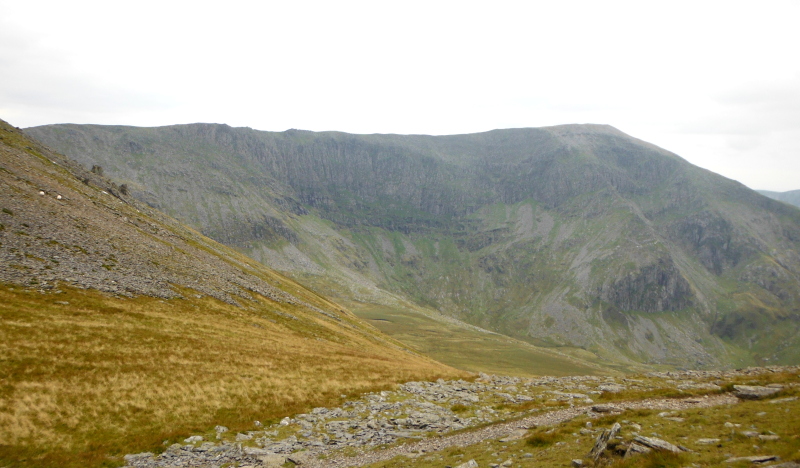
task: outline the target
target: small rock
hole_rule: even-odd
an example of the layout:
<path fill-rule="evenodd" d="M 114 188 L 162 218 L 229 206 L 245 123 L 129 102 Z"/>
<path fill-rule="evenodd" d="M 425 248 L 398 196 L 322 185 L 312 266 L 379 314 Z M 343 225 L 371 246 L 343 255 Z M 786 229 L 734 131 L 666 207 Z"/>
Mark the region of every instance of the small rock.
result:
<path fill-rule="evenodd" d="M 479 466 L 475 460 L 474 459 L 470 459 L 470 460 L 466 462 L 456 466 L 455 468 L 478 468 Z"/>
<path fill-rule="evenodd" d="M 596 461 L 607 447 L 608 441 L 616 436 L 621 428 L 620 423 L 614 423 L 610 430 L 604 430 L 601 434 L 596 440 L 594 445 L 589 454 L 592 459 Z"/>
<path fill-rule="evenodd" d="M 774 387 L 754 386 L 738 385 L 734 385 L 734 395 L 741 399 L 756 400 L 761 399 L 779 392 L 782 388 Z"/>
<path fill-rule="evenodd" d="M 761 434 L 763 435 L 758 435 L 758 438 L 763 441 L 776 441 L 780 439 L 781 438 L 777 435 L 765 435 Z"/>
<path fill-rule="evenodd" d="M 127 465 L 133 465 L 139 463 L 141 463 L 154 457 L 154 454 L 149 452 L 142 452 L 144 453 L 132 454 L 126 455 L 123 457 Z"/>
<path fill-rule="evenodd" d="M 265 454 L 267 455 L 262 455 L 258 457 L 262 464 L 270 468 L 275 467 L 279 467 L 286 463 L 286 457 L 278 454 Z"/>
<path fill-rule="evenodd" d="M 605 384 L 598 387 L 601 391 L 605 392 L 614 393 L 618 393 L 627 389 L 623 386 L 618 384 Z"/>
<path fill-rule="evenodd" d="M 770 404 L 778 404 L 796 400 L 799 398 L 797 397 L 784 397 L 786 398 L 781 398 L 770 401 Z"/>
<path fill-rule="evenodd" d="M 759 436 L 759 432 L 755 431 L 742 431 L 741 434 L 749 438 L 754 438 Z"/>
<path fill-rule="evenodd" d="M 582 459 L 573 459 L 571 462 L 571 466 L 574 468 L 580 468 L 584 466 Z"/>
<path fill-rule="evenodd" d="M 628 458 L 633 455 L 651 452 L 652 449 L 642 445 L 635 443 L 631 443 L 623 458 Z"/>
<path fill-rule="evenodd" d="M 711 445 L 716 444 L 720 442 L 720 439 L 716 438 L 701 438 L 703 439 L 698 439 L 697 438 L 696 443 L 702 445 Z"/>
<path fill-rule="evenodd" d="M 503 443 L 512 441 L 520 439 L 526 436 L 528 431 L 525 429 L 518 429 L 504 436 L 503 438 L 499 439 L 499 442 Z"/>
<path fill-rule="evenodd" d="M 191 444 L 197 442 L 203 441 L 204 439 L 202 436 L 196 435 L 185 439 L 184 442 L 188 444 Z"/>
<path fill-rule="evenodd" d="M 600 404 L 602 405 L 595 405 L 591 407 L 592 411 L 599 413 L 606 413 L 613 412 L 617 410 L 614 406 L 608 405 L 604 405 Z"/>
<path fill-rule="evenodd" d="M 226 432 L 228 432 L 229 429 L 227 427 L 219 425 L 217 425 L 216 427 L 215 425 L 215 430 L 218 434 Z"/>
<path fill-rule="evenodd" d="M 674 453 L 680 453 L 686 451 L 676 446 L 659 438 L 651 437 L 637 436 L 633 439 L 638 443 L 653 449 L 663 451 L 668 451 Z"/>
<path fill-rule="evenodd" d="M 748 461 L 752 463 L 763 463 L 771 461 L 775 461 L 779 459 L 779 457 L 774 455 L 767 455 L 763 456 L 754 456 L 740 457 L 730 458 L 726 460 L 726 463 L 733 463 L 743 461 Z"/>

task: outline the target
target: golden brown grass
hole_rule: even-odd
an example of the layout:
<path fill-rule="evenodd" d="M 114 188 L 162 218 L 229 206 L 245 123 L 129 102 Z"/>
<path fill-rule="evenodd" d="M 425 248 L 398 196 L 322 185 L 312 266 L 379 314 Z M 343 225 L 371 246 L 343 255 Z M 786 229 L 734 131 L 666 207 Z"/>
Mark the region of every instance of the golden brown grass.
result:
<path fill-rule="evenodd" d="M 365 335 L 354 322 L 348 328 L 303 309 L 262 299 L 241 309 L 209 298 L 162 300 L 148 297 L 114 298 L 94 291 L 66 289 L 60 294 L 45 294 L 4 285 L 0 287 L 0 463 L 4 466 L 84 466 L 119 465 L 125 453 L 162 450 L 165 439 L 173 442 L 221 423 L 235 430 L 253 429 L 253 420 L 267 422 L 314 406 L 338 404 L 342 396 L 389 387 L 393 382 L 460 376 L 464 374 L 391 345 L 379 337 Z M 275 313 L 293 314 L 296 319 Z"/>

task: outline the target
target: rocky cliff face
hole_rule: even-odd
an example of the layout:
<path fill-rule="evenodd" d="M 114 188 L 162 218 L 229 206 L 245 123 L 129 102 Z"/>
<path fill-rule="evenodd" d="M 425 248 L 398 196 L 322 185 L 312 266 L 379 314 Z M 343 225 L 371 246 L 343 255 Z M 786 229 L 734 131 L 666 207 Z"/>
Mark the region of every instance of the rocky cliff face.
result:
<path fill-rule="evenodd" d="M 797 327 L 800 313 L 800 210 L 761 196 L 738 183 L 693 166 L 675 155 L 604 125 L 574 125 L 535 129 L 497 130 L 480 134 L 447 136 L 352 135 L 333 132 L 317 133 L 293 130 L 275 133 L 217 125 L 197 124 L 157 128 L 58 125 L 27 129 L 30 134 L 87 165 L 100 165 L 134 194 L 265 263 L 304 279 L 324 291 L 363 301 L 386 302 L 398 295 L 482 326 L 538 343 L 578 347 L 617 359 L 688 366 L 711 366 L 750 362 L 793 362 L 799 359 Z M 788 345 L 779 347 L 770 337 L 777 329 Z"/>

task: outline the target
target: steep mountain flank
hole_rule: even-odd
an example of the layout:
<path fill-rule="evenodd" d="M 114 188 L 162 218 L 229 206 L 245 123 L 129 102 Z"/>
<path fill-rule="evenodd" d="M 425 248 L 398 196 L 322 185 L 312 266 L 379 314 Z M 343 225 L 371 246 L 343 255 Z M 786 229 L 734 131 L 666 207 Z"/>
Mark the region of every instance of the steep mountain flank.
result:
<path fill-rule="evenodd" d="M 417 354 L 358 319 L 343 307 L 231 249 L 204 236 L 127 195 L 128 189 L 104 178 L 97 167 L 93 172 L 31 140 L 20 131 L 0 120 L 0 466 L 108 466 L 128 451 L 159 448 L 164 440 L 223 424 L 240 429 L 252 428 L 255 420 L 269 421 L 315 405 L 337 403 L 345 395 L 386 387 L 409 379 L 467 375 Z"/>
<path fill-rule="evenodd" d="M 800 207 L 800 190 L 795 190 L 784 192 L 778 192 L 762 190 L 758 190 L 757 192 L 770 198 L 788 203 L 792 205 Z"/>
<path fill-rule="evenodd" d="M 541 345 L 579 347 L 611 360 L 691 366 L 715 366 L 757 362 L 796 362 L 800 357 L 797 333 L 800 299 L 800 211 L 762 196 L 737 183 L 696 167 L 673 154 L 604 125 L 572 125 L 535 129 L 497 130 L 480 134 L 445 136 L 355 135 L 333 132 L 316 133 L 296 130 L 274 133 L 220 125 L 198 124 L 155 128 L 54 125 L 25 130 L 88 166 L 98 164 L 139 198 L 162 208 L 213 237 L 336 296 L 387 305 L 402 297 L 466 321 Z"/>

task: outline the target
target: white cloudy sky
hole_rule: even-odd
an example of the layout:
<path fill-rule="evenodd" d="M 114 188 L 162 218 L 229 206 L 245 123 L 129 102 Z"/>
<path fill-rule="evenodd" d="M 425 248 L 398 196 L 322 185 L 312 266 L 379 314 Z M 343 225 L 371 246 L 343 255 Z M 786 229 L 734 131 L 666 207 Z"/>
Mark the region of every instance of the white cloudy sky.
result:
<path fill-rule="evenodd" d="M 800 187 L 800 1 L 529 1 L 525 2 L 411 1 L 259 1 L 72 1 L 0 0 L 0 117 L 20 127 L 67 122 L 150 126 L 195 122 L 217 122 L 275 131 L 293 128 L 370 133 L 446 134 L 570 123 L 606 123 L 675 152 L 694 163 L 757 188 L 783 191 Z"/>

